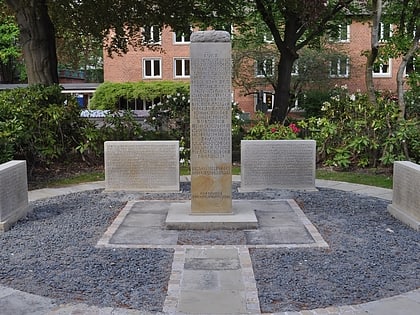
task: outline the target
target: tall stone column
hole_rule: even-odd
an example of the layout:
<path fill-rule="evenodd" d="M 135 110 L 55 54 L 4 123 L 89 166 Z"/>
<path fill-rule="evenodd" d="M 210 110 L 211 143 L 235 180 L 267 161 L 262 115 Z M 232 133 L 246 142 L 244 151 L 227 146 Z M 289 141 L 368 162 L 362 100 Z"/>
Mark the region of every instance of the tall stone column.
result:
<path fill-rule="evenodd" d="M 231 101 L 231 52 L 230 33 L 223 31 L 200 31 L 192 34 L 190 48 L 191 84 L 190 98 L 191 148 L 191 214 L 232 214 L 232 178 Z"/>

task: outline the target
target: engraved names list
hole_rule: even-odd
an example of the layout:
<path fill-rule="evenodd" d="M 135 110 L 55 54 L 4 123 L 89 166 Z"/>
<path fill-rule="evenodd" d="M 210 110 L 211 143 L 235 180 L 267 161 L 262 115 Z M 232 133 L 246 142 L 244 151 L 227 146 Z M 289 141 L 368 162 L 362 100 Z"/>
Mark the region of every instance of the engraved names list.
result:
<path fill-rule="evenodd" d="M 231 133 L 231 46 L 229 33 L 222 31 L 200 31 L 192 34 L 190 50 L 191 66 L 191 89 L 190 93 L 191 101 L 190 121 L 191 127 L 191 214 L 220 213 L 228 214 L 232 212 Z"/>

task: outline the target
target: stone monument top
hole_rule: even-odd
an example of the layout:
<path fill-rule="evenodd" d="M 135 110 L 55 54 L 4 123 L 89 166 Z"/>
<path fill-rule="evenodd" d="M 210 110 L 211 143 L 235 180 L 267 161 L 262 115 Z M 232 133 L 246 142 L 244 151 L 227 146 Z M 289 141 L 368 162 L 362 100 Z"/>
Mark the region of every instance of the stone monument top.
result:
<path fill-rule="evenodd" d="M 211 30 L 209 31 L 201 31 L 193 32 L 190 38 L 192 43 L 193 42 L 230 42 L 230 35 L 228 32 L 224 31 Z"/>

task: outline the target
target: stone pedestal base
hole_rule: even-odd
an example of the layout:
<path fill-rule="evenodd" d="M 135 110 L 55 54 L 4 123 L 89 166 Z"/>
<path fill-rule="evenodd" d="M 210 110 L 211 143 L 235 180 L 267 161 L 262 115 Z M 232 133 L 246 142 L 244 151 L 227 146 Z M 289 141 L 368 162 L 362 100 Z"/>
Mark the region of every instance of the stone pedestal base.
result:
<path fill-rule="evenodd" d="M 182 230 L 198 230 L 231 229 L 254 229 L 258 228 L 258 222 L 253 205 L 245 200 L 235 200 L 232 205 L 233 209 L 233 214 L 191 214 L 191 202 L 181 203 L 173 203 L 168 211 L 167 217 L 165 223 L 167 229 Z"/>

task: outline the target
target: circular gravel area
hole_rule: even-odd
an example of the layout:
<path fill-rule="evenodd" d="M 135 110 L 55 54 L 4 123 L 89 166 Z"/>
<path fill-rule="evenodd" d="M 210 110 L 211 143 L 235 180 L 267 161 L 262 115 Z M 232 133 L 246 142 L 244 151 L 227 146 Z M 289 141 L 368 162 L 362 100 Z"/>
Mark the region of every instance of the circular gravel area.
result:
<path fill-rule="evenodd" d="M 236 182 L 233 188 L 233 199 L 275 199 L 294 198 L 331 247 L 327 250 L 315 249 L 250 249 L 262 312 L 311 309 L 333 305 L 353 304 L 375 300 L 413 290 L 420 287 L 420 234 L 407 227 L 389 215 L 386 208 L 389 201 L 328 189 L 308 193 L 270 190 L 251 193 L 238 193 Z M 190 199 L 190 185 L 182 182 L 182 193 L 154 194 L 103 193 L 99 190 L 79 193 L 42 200 L 32 203 L 34 210 L 26 219 L 20 221 L 10 230 L 0 236 L 0 284 L 28 292 L 56 299 L 58 303 L 80 302 L 100 306 L 123 307 L 155 312 L 161 311 L 171 270 L 173 249 L 99 249 L 94 246 L 128 200 L 145 199 Z M 217 231 L 217 243 L 235 237 L 233 231 Z M 202 245 L 210 235 L 203 233 L 202 239 L 196 232 L 193 237 Z"/>

